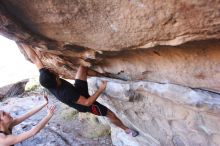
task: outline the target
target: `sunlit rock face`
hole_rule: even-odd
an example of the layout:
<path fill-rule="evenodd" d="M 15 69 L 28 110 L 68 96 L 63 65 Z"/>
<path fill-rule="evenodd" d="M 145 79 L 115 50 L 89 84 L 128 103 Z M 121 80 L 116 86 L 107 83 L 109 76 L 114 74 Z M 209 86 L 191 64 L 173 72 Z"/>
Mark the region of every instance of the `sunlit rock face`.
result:
<path fill-rule="evenodd" d="M 74 79 L 75 74 L 79 65 L 87 66 L 97 71 L 110 73 L 111 77 L 116 79 L 109 79 L 109 84 L 106 90 L 106 94 L 100 100 L 119 115 L 127 124 L 139 130 L 141 134 L 139 138 L 135 139 L 126 138 L 117 128 L 112 127 L 112 138 L 116 145 L 125 145 L 129 143 L 136 145 L 176 145 L 180 146 L 195 145 L 220 145 L 219 138 L 219 112 L 220 74 L 220 1 L 202 0 L 181 1 L 169 0 L 165 2 L 157 0 L 149 0 L 93 1 L 47 0 L 43 1 L 25 0 L 9 0 L 0 2 L 0 33 L 16 41 L 24 55 L 23 48 L 30 47 L 36 50 L 43 63 L 57 72 L 64 78 Z M 95 84 L 90 84 L 91 90 L 95 90 Z"/>
<path fill-rule="evenodd" d="M 119 146 L 160 146 L 212 146 L 216 146 L 220 145 L 220 132 L 219 134 L 220 126 L 220 95 L 197 89 L 193 89 L 186 87 L 166 83 L 164 84 L 141 81 L 135 82 L 115 81 L 110 79 L 104 95 L 99 100 L 116 113 L 126 124 L 140 132 L 140 136 L 136 138 L 132 138 L 127 135 L 120 129 L 112 125 L 112 135 L 111 133 L 113 144 Z M 96 78 L 90 78 L 89 83 L 90 87 L 95 87 L 100 84 L 100 79 Z M 90 92 L 94 92 L 98 88 L 93 88 Z"/>

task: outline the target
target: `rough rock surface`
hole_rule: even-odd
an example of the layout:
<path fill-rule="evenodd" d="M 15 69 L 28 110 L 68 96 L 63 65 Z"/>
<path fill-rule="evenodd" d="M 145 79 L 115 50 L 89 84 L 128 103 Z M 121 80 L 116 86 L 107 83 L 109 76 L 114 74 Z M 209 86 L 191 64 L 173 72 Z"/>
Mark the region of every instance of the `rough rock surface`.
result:
<path fill-rule="evenodd" d="M 75 110 L 71 108 L 66 106 L 60 102 L 59 102 L 53 97 L 49 95 L 50 104 L 56 104 L 56 111 L 54 116 L 49 122 L 44 129 L 41 130 L 38 134 L 31 138 L 16 145 L 17 146 L 79 146 L 83 145 L 102 146 L 108 146 L 112 144 L 111 139 L 109 135 L 110 129 L 109 131 L 109 126 L 101 124 L 96 118 L 96 117 L 90 114 L 80 114 Z M 25 93 L 22 99 L 15 96 L 4 101 L 5 102 L 0 102 L 0 108 L 11 113 L 13 117 L 20 115 L 26 112 L 35 106 L 39 105 L 43 102 L 43 98 L 41 92 L 37 91 Z M 38 123 L 46 114 L 46 109 L 43 110 L 20 124 L 13 129 L 13 134 L 17 134 L 21 133 L 30 129 Z"/>
<path fill-rule="evenodd" d="M 22 50 L 23 47 L 31 47 L 37 51 L 44 64 L 53 69 L 65 78 L 74 78 L 77 67 L 81 64 L 95 69 L 102 72 L 109 72 L 115 76 L 131 80 L 149 80 L 154 82 L 178 84 L 195 88 L 203 88 L 219 92 L 220 90 L 218 79 L 219 77 L 219 41 L 210 39 L 219 39 L 220 21 L 220 1 L 214 1 L 200 0 L 186 1 L 182 0 L 180 1 L 170 0 L 163 3 L 160 1 L 144 1 L 134 0 L 112 1 L 89 1 L 49 0 L 45 1 L 23 0 L 19 1 L 11 0 L 0 2 L 0 30 L 1 34 L 15 40 Z M 161 46 L 149 49 L 150 46 L 167 45 L 175 45 L 194 40 L 199 42 L 196 42 L 175 47 L 165 46 Z"/>
<path fill-rule="evenodd" d="M 220 116 L 220 95 L 218 94 L 200 90 L 171 84 L 163 84 L 148 82 L 130 82 L 132 83 L 113 81 L 109 81 L 108 85 L 103 96 L 98 100 L 114 111 L 126 124 L 140 132 L 140 136 L 133 138 L 127 135 L 120 129 L 112 125 L 112 133 L 111 133 L 113 144 L 119 146 L 172 146 L 220 146 L 220 122 L 219 124 Z M 100 79 L 93 78 L 89 80 L 90 86 L 94 87 L 100 83 Z M 96 91 L 96 88 L 92 89 Z"/>
<path fill-rule="evenodd" d="M 112 50 L 121 50 L 132 47 L 145 45 L 150 46 L 154 44 L 165 44 L 174 45 L 191 40 L 215 38 L 220 38 L 219 31 L 220 31 L 219 27 L 220 15 L 219 11 L 220 7 L 218 0 L 194 0 L 190 1 L 182 0 L 178 1 L 174 0 L 169 0 L 165 2 L 161 2 L 160 0 L 112 0 L 103 1 L 101 0 L 94 0 L 90 1 L 84 0 L 78 0 L 74 1 L 70 0 L 42 0 L 38 1 L 32 0 L 8 0 L 6 1 L 2 1 L 2 3 L 12 15 L 22 23 L 26 28 L 35 33 L 56 41 L 66 44 L 73 44 L 91 48 L 95 50 L 103 50 L 107 51 Z"/>
<path fill-rule="evenodd" d="M 93 0 L 89 1 L 83 0 L 8 0 L 0 2 L 0 33 L 9 38 L 15 40 L 24 56 L 23 47 L 30 47 L 36 51 L 44 65 L 51 68 L 65 78 L 73 79 L 79 65 L 83 65 L 104 73 L 109 73 L 112 78 L 117 78 L 122 80 L 110 80 L 104 97 L 100 98 L 101 102 L 117 113 L 126 123 L 140 131 L 141 135 L 137 139 L 129 138 L 119 129 L 112 126 L 112 139 L 114 144 L 119 145 L 165 145 L 186 146 L 190 145 L 215 146 L 220 145 L 219 138 L 219 119 L 220 67 L 220 0 L 169 0 L 165 1 L 153 0 L 117 0 L 109 1 Z M 94 91 L 97 84 L 92 82 L 91 87 Z"/>

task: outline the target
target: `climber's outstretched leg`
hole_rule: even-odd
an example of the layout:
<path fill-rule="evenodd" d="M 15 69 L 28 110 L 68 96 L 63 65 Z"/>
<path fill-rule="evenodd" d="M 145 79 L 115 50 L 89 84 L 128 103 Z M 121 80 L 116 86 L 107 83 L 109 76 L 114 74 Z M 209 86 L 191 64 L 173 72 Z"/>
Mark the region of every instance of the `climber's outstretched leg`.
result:
<path fill-rule="evenodd" d="M 97 102 L 95 102 L 90 106 L 89 107 L 89 112 L 93 113 L 93 114 L 101 116 L 105 116 L 109 118 L 112 123 L 121 128 L 128 134 L 130 134 L 134 137 L 138 135 L 139 134 L 138 131 L 133 130 L 125 126 L 121 121 L 113 112 L 103 105 Z M 78 90 L 83 90 L 83 92 L 82 92 L 87 99 L 90 96 L 88 92 L 88 86 L 86 80 L 87 80 L 87 76 L 103 76 L 103 74 L 102 74 L 83 66 L 80 66 L 78 70 L 77 71 L 75 78 L 75 87 L 79 87 Z M 83 79 L 84 83 L 82 83 L 82 81 Z M 79 83 L 80 81 L 81 83 L 81 84 Z"/>
<path fill-rule="evenodd" d="M 75 79 L 86 80 L 87 78 L 87 76 L 100 77 L 105 77 L 114 79 L 118 79 L 121 80 L 126 81 L 126 79 L 122 78 L 117 75 L 112 74 L 108 73 L 100 73 L 96 71 L 86 67 L 82 66 L 81 65 L 77 71 Z"/>
<path fill-rule="evenodd" d="M 81 65 L 78 69 L 76 74 L 75 79 L 78 79 L 86 81 L 87 80 L 87 76 L 102 77 L 106 77 L 106 75 L 93 70 L 88 68 Z"/>
<path fill-rule="evenodd" d="M 87 80 L 87 72 L 88 68 L 83 66 L 80 66 L 77 71 L 76 75 L 75 76 L 75 81 L 77 79 L 85 81 Z"/>
<path fill-rule="evenodd" d="M 110 110 L 108 110 L 107 113 L 106 117 L 108 117 L 112 123 L 121 128 L 128 134 L 130 134 L 134 137 L 135 137 L 140 134 L 139 133 L 139 132 L 129 128 L 125 126 L 117 116 Z"/>

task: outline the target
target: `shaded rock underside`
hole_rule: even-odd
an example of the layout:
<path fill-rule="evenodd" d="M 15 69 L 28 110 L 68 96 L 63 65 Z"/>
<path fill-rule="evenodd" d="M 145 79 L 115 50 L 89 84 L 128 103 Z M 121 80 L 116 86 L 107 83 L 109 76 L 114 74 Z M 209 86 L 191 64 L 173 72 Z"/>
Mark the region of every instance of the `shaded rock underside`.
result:
<path fill-rule="evenodd" d="M 65 78 L 73 78 L 77 68 L 80 64 L 88 66 L 101 72 L 108 72 L 115 76 L 128 80 L 146 80 L 156 82 L 178 84 L 195 88 L 202 88 L 218 92 L 220 91 L 219 82 L 215 79 L 219 78 L 219 41 L 209 39 L 219 39 L 220 7 L 219 1 L 193 0 L 195 1 L 178 1 L 170 0 L 163 3 L 159 1 L 137 1 L 133 0 L 129 1 L 125 0 L 121 1 L 71 1 L 67 0 L 63 1 L 59 0 L 38 1 L 30 0 L 9 0 L 0 2 L 0 33 L 16 41 L 22 52 L 22 47 L 31 47 L 36 50 L 46 66 L 52 68 Z M 198 41 L 198 42 L 175 46 L 157 46 L 160 45 L 174 45 L 181 44 L 188 41 Z M 158 47 L 151 48 L 153 45 Z"/>

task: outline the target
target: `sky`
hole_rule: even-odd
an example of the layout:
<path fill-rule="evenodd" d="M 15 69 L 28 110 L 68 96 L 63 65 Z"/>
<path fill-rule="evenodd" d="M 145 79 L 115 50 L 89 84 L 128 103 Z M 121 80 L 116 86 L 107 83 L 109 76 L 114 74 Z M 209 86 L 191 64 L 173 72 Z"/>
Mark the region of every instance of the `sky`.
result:
<path fill-rule="evenodd" d="M 33 64 L 26 60 L 22 53 L 20 51 L 15 42 L 4 37 L 0 35 L 0 87 L 26 79 L 36 77 L 37 74 L 38 76 L 38 71 L 34 64 Z"/>

